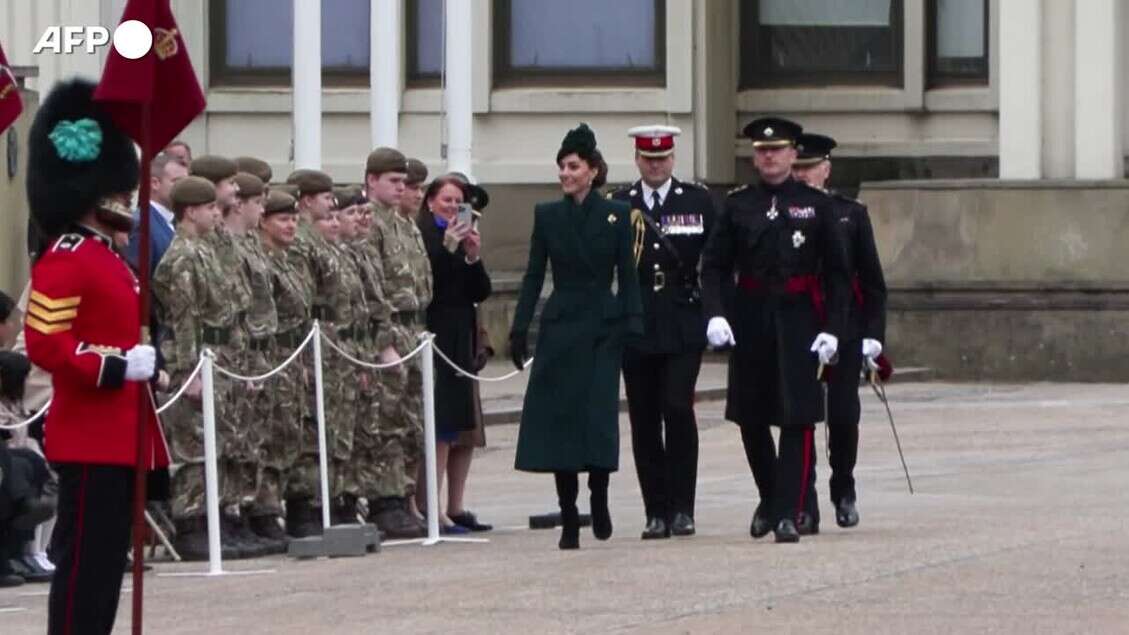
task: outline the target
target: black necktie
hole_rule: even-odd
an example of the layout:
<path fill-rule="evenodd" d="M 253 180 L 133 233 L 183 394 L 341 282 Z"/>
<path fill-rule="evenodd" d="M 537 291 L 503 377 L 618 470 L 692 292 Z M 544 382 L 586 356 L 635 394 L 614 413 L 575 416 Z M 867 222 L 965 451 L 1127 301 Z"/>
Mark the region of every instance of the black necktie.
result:
<path fill-rule="evenodd" d="M 651 211 L 657 215 L 662 204 L 659 192 L 656 190 L 652 192 L 652 203 Z"/>

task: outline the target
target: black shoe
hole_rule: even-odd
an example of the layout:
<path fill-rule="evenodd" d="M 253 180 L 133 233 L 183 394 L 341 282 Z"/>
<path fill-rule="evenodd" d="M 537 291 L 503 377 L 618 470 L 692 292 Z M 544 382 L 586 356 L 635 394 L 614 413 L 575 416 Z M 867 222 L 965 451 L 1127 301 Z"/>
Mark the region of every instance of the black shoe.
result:
<path fill-rule="evenodd" d="M 279 516 L 271 514 L 253 515 L 247 517 L 248 528 L 271 547 L 271 553 L 286 553 L 289 541 L 288 537 L 278 522 Z"/>
<path fill-rule="evenodd" d="M 11 572 L 20 577 L 26 582 L 31 583 L 37 583 L 50 582 L 53 576 L 52 573 L 42 569 L 37 563 L 29 563 L 27 557 L 16 557 L 8 560 L 8 567 Z"/>
<path fill-rule="evenodd" d="M 564 510 L 561 514 L 561 525 L 562 529 L 560 539 L 558 545 L 560 550 L 574 550 L 579 549 L 579 513 L 574 509 L 572 510 Z"/>
<path fill-rule="evenodd" d="M 312 505 L 310 498 L 295 498 L 287 500 L 286 506 L 286 533 L 293 538 L 303 538 L 313 536 L 319 536 L 323 534 L 320 511 Z"/>
<path fill-rule="evenodd" d="M 800 534 L 797 529 L 795 523 L 789 519 L 784 519 L 779 522 L 774 530 L 775 540 L 778 543 L 795 543 L 800 541 Z"/>
<path fill-rule="evenodd" d="M 771 522 L 767 514 L 767 507 L 764 503 L 760 503 L 757 507 L 752 518 L 750 529 L 750 534 L 754 539 L 758 539 L 767 535 L 772 529 Z"/>
<path fill-rule="evenodd" d="M 800 512 L 797 517 L 796 528 L 798 532 L 801 536 L 806 535 L 815 535 L 819 533 L 819 520 L 812 515 L 806 512 Z"/>
<path fill-rule="evenodd" d="M 696 532 L 695 524 L 692 518 L 687 514 L 681 512 L 676 514 L 671 524 L 670 532 L 675 536 L 693 536 Z"/>
<path fill-rule="evenodd" d="M 645 540 L 669 538 L 671 534 L 670 529 L 663 519 L 656 517 L 651 517 L 648 521 L 644 530 L 641 535 L 641 539 Z"/>
<path fill-rule="evenodd" d="M 427 537 L 427 529 L 406 511 L 403 504 L 403 499 L 392 497 L 378 499 L 372 506 L 372 511 L 370 521 L 376 525 L 383 535 L 390 539 L 412 539 Z"/>
<path fill-rule="evenodd" d="M 480 523 L 474 513 L 465 509 L 462 513 L 453 515 L 448 514 L 448 518 L 454 523 L 467 529 L 472 532 L 481 532 L 490 531 L 494 528 L 492 525 Z"/>
<path fill-rule="evenodd" d="M 839 526 L 843 528 L 849 528 L 858 525 L 859 521 L 859 514 L 857 508 L 855 499 L 851 497 L 840 500 L 836 506 L 836 521 Z"/>
<path fill-rule="evenodd" d="M 206 519 L 202 517 L 175 519 L 176 535 L 172 543 L 174 548 L 184 561 L 204 561 L 209 559 L 209 551 Z M 240 556 L 239 552 L 229 545 L 224 545 L 221 541 L 221 556 L 223 560 L 236 559 Z"/>
<path fill-rule="evenodd" d="M 605 501 L 600 501 L 594 500 L 591 502 L 592 508 L 592 528 L 594 537 L 599 540 L 604 541 L 609 539 L 613 533 L 613 527 L 610 512 Z"/>

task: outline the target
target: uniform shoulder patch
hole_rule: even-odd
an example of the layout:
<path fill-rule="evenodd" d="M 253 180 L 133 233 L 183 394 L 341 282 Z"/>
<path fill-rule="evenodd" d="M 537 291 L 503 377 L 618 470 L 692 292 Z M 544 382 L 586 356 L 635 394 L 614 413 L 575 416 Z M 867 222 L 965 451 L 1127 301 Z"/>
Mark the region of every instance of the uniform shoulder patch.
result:
<path fill-rule="evenodd" d="M 59 237 L 51 248 L 51 252 L 75 252 L 84 241 L 85 237 L 80 234 L 74 233 L 66 234 Z"/>
<path fill-rule="evenodd" d="M 731 196 L 747 189 L 750 186 L 747 184 L 743 184 L 727 191 L 727 196 Z"/>

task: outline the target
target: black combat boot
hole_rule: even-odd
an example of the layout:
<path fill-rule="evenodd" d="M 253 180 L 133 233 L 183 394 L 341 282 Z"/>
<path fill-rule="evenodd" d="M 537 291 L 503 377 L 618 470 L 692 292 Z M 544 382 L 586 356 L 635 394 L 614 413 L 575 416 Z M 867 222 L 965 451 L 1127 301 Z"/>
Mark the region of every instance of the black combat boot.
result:
<path fill-rule="evenodd" d="M 174 519 L 176 534 L 172 544 L 174 548 L 184 561 L 204 561 L 209 559 L 208 539 L 206 518 L 202 516 Z M 221 557 L 225 560 L 238 559 L 240 555 L 239 551 L 230 545 L 226 545 L 221 542 Z"/>
<path fill-rule="evenodd" d="M 386 497 L 375 500 L 370 513 L 370 521 L 375 524 L 385 537 L 392 539 L 412 539 L 426 537 L 428 531 L 405 510 L 405 499 L 398 497 Z"/>
<path fill-rule="evenodd" d="M 286 531 L 292 538 L 302 538 L 322 535 L 323 529 L 318 509 L 313 506 L 309 497 L 287 499 L 286 507 Z"/>
<path fill-rule="evenodd" d="M 279 516 L 268 514 L 246 516 L 248 529 L 261 539 L 267 545 L 271 554 L 280 554 L 286 552 L 288 545 L 288 537 L 278 522 Z"/>

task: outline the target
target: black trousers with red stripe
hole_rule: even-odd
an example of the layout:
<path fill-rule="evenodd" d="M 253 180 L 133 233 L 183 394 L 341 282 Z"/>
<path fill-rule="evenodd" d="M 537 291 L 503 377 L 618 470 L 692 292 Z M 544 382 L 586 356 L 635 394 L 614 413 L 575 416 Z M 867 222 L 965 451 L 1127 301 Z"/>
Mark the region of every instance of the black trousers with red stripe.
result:
<path fill-rule="evenodd" d="M 810 466 L 814 456 L 814 425 L 794 425 L 781 427 L 778 447 L 772 501 L 772 516 L 774 525 L 785 519 L 796 520 L 798 512 L 806 508 L 808 501 L 811 475 L 813 471 Z"/>
<path fill-rule="evenodd" d="M 49 555 L 56 568 L 51 584 L 48 609 L 48 634 L 53 635 L 103 634 L 111 632 L 116 615 L 130 540 L 134 469 L 125 467 L 68 463 L 54 465 L 59 477 L 59 502 Z"/>

